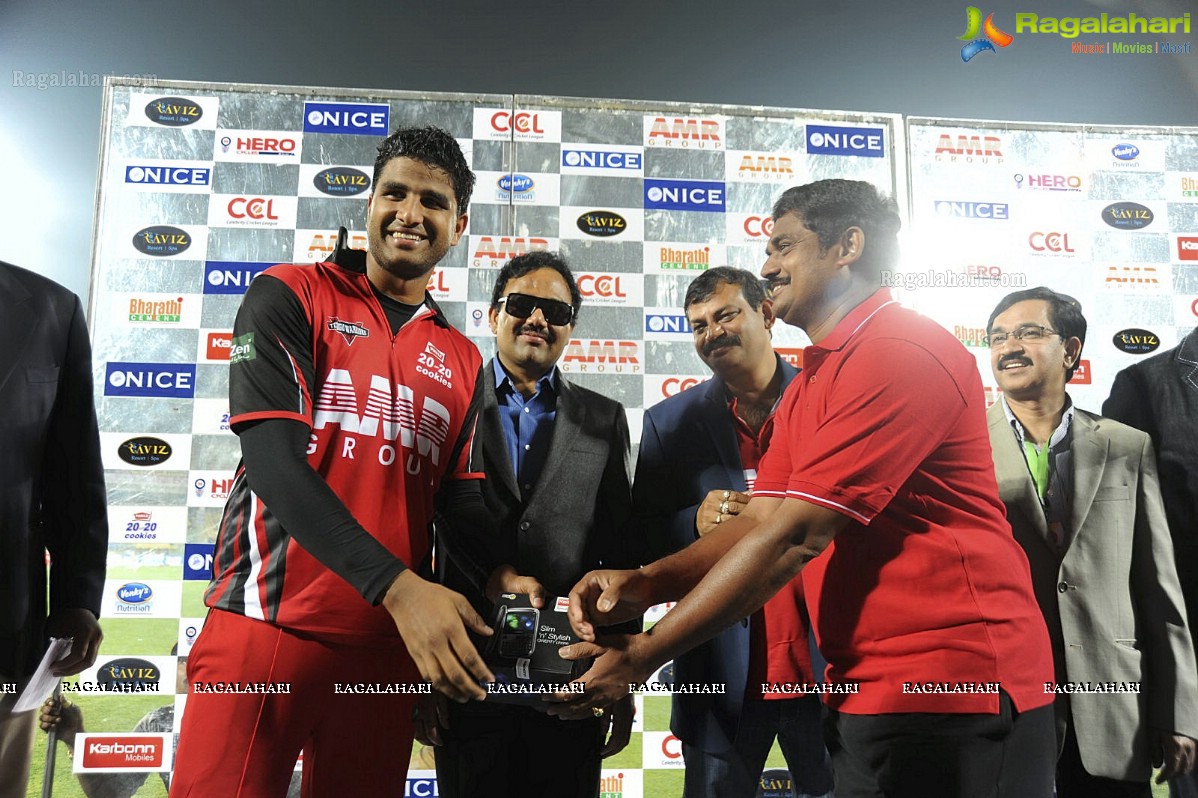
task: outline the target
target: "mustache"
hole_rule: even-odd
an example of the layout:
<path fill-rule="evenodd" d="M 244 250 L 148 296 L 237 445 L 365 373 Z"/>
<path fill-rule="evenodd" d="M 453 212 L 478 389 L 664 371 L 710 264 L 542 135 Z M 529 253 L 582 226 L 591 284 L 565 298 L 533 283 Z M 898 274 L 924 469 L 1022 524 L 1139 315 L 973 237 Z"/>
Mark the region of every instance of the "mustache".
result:
<path fill-rule="evenodd" d="M 551 329 L 533 326 L 525 324 L 516 329 L 514 334 L 517 337 L 524 334 L 533 335 L 541 338 L 552 345 L 556 340 L 556 336 Z"/>
<path fill-rule="evenodd" d="M 1032 364 L 1028 358 L 1020 355 L 1007 355 L 1000 359 L 998 366 L 1000 370 L 1005 368 L 1012 363 L 1016 363 L 1027 366 L 1031 366 Z"/>
<path fill-rule="evenodd" d="M 732 334 L 725 333 L 716 339 L 708 341 L 703 344 L 702 351 L 704 355 L 710 355 L 718 348 L 725 346 L 738 346 L 742 343 L 739 336 Z"/>

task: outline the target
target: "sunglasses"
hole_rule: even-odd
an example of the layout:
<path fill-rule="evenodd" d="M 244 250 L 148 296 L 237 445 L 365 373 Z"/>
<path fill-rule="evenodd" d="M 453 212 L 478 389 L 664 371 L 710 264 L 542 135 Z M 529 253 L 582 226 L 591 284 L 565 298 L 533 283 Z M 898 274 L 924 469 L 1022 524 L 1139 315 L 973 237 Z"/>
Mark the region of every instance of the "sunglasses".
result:
<path fill-rule="evenodd" d="M 532 315 L 536 309 L 540 308 L 547 323 L 554 326 L 562 326 L 570 324 L 574 315 L 573 307 L 567 303 L 551 299 L 519 293 L 512 293 L 499 299 L 497 304 L 504 305 L 509 315 L 522 319 L 526 319 Z"/>

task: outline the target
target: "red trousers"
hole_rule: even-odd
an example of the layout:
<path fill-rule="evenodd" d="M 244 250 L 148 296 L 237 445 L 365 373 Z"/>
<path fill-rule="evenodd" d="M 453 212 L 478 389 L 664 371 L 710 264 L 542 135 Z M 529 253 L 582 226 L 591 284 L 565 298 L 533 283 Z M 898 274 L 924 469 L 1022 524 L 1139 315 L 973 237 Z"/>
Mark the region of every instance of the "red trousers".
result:
<path fill-rule="evenodd" d="M 417 668 L 405 651 L 364 648 L 306 638 L 283 628 L 224 611 L 212 610 L 188 660 L 189 695 L 184 713 L 170 792 L 172 798 L 284 798 L 298 755 L 303 751 L 302 795 L 306 798 L 342 798 L 346 796 L 403 796 L 413 737 L 411 712 L 419 696 L 412 693 L 365 694 L 346 692 L 338 684 L 420 684 Z M 256 693 L 204 692 L 211 685 L 229 683 L 288 686 L 289 693 Z"/>

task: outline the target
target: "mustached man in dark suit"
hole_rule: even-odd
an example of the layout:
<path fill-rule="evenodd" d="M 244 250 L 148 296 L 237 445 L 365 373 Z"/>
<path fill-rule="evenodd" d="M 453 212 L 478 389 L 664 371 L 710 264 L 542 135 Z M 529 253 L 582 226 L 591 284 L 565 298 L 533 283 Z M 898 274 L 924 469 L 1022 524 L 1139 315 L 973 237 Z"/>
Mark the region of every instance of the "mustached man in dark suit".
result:
<path fill-rule="evenodd" d="M 5 686 L 0 699 L 0 798 L 25 795 L 37 712 L 11 713 L 16 697 L 46 651 L 47 637 L 73 638 L 73 650 L 53 667 L 57 676 L 76 674 L 94 663 L 102 636 L 97 620 L 104 581 L 108 534 L 103 471 L 94 403 L 90 346 L 82 305 L 72 292 L 34 273 L 0 261 L 0 483 L 0 684 Z M 48 609 L 46 550 L 50 556 Z"/>
<path fill-rule="evenodd" d="M 496 338 L 497 356 L 483 367 L 484 397 L 474 439 L 471 467 L 485 472 L 484 501 L 495 522 L 498 538 L 487 543 L 489 562 L 498 562 L 483 595 L 473 580 L 449 565 L 445 585 L 464 593 L 483 613 L 500 592 L 528 593 L 544 609 L 544 596 L 565 596 L 576 580 L 599 563 L 640 564 L 639 548 L 630 529 L 629 431 L 621 403 L 567 381 L 556 366 L 573 333 L 582 296 L 565 261 L 555 253 L 533 252 L 512 259 L 500 270 L 493 290 L 489 321 Z M 418 739 L 435 743 L 440 795 L 454 798 L 475 796 L 568 798 L 597 795 L 601 758 L 619 752 L 629 741 L 633 710 L 630 696 L 606 712 L 578 721 L 562 721 L 537 708 L 485 702 L 440 707 L 441 729 L 430 718 L 432 702 L 425 702 L 417 716 Z M 636 632 L 640 620 L 621 625 L 620 631 Z"/>
<path fill-rule="evenodd" d="M 712 379 L 660 402 L 646 411 L 634 485 L 634 515 L 648 534 L 652 555 L 658 558 L 683 548 L 741 511 L 748 502 L 759 460 L 769 445 L 777 403 L 798 372 L 773 351 L 771 329 L 775 322 L 772 305 L 755 275 L 743 269 L 716 266 L 690 283 L 683 304 L 698 355 L 713 372 Z M 806 684 L 816 681 L 806 643 L 809 625 L 803 605 L 801 578 L 796 578 L 764 607 L 675 661 L 675 681 L 679 684 L 712 683 L 726 685 L 724 694 L 675 694 L 672 699 L 671 730 L 682 742 L 686 766 L 684 796 L 755 797 L 764 764 L 776 737 L 789 767 L 794 796 L 823 795 L 832 789 L 831 767 L 821 734 L 820 696 L 771 692 L 773 683 Z"/>

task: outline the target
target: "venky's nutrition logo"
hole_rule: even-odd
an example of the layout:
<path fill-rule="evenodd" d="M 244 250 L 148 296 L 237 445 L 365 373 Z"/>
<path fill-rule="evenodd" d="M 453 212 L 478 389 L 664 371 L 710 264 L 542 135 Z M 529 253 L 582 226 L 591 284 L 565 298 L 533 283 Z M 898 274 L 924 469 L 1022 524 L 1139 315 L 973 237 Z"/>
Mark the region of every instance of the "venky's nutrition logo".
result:
<path fill-rule="evenodd" d="M 1004 48 L 1012 43 L 1014 37 L 998 28 L 993 21 L 993 14 L 988 15 L 983 24 L 981 12 L 977 7 L 969 6 L 967 10 L 967 30 L 957 39 L 968 42 L 961 48 L 961 55 L 963 62 L 967 62 L 980 53 L 985 51 L 996 52 L 995 45 Z M 983 33 L 984 37 L 978 39 L 979 33 Z"/>

